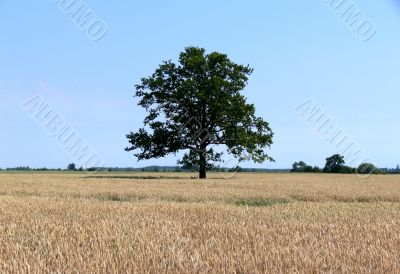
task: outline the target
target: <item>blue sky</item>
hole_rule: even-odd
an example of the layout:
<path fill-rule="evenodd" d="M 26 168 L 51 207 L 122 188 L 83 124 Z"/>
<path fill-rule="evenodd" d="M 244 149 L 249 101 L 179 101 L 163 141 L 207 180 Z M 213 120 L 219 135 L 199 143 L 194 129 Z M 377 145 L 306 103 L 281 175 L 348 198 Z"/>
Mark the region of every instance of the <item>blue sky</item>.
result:
<path fill-rule="evenodd" d="M 0 0 L 0 167 L 27 165 L 34 167 L 64 167 L 74 160 L 20 105 L 35 95 L 40 95 L 104 158 L 106 166 L 175 165 L 176 157 L 139 162 L 123 149 L 129 145 L 124 135 L 141 127 L 144 112 L 136 106 L 136 101 L 133 97 L 134 87 L 142 77 L 150 75 L 162 60 L 175 59 L 186 46 L 199 46 L 211 51 L 225 52 L 236 62 L 251 65 L 255 70 L 244 93 L 250 102 L 256 105 L 258 115 L 269 121 L 275 134 L 274 144 L 270 152 L 277 162 L 258 165 L 247 163 L 248 167 L 287 168 L 295 161 L 303 160 L 310 164 L 322 166 L 326 157 L 335 153 L 335 149 L 295 114 L 294 108 L 309 99 L 314 100 L 336 123 L 377 165 L 393 167 L 400 162 L 400 108 L 399 80 L 400 76 L 400 5 L 394 0 L 372 1 L 353 1 L 376 26 L 376 34 L 369 41 L 362 41 L 339 19 L 324 0 L 310 1 L 215 1 L 207 0 L 190 3 L 186 1 L 84 1 L 107 25 L 107 34 L 97 42 L 91 40 L 59 7 L 58 1 L 40 1 Z"/>

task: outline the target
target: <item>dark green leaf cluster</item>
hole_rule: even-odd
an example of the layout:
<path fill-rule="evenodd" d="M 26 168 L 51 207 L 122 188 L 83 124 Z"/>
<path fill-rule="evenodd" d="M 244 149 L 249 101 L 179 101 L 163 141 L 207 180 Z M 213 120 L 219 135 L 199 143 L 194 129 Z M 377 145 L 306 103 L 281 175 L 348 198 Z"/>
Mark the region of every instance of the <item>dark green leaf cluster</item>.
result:
<path fill-rule="evenodd" d="M 374 165 L 370 163 L 363 163 L 358 167 L 357 172 L 359 174 L 382 174 L 383 172 L 378 168 Z"/>
<path fill-rule="evenodd" d="M 303 173 L 319 173 L 322 171 L 316 166 L 312 167 L 312 166 L 306 164 L 305 162 L 301 161 L 299 162 L 295 162 L 293 165 L 291 172 L 294 173 L 298 172 Z"/>
<path fill-rule="evenodd" d="M 341 171 L 344 171 L 345 167 L 345 163 L 344 156 L 337 154 L 327 158 L 325 166 L 323 170 L 326 173 L 341 173 Z"/>

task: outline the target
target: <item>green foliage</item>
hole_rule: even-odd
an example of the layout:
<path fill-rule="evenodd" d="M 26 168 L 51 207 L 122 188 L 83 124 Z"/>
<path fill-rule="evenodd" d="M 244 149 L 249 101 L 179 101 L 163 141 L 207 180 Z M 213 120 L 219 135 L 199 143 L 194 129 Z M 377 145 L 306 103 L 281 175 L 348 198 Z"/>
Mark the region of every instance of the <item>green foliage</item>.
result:
<path fill-rule="evenodd" d="M 358 167 L 357 172 L 359 174 L 380 174 L 383 172 L 379 169 L 374 165 L 370 163 L 363 163 Z"/>
<path fill-rule="evenodd" d="M 339 172 L 335 172 L 333 173 L 349 174 L 353 174 L 357 173 L 357 169 L 352 167 L 346 166 L 341 167 L 338 171 Z"/>
<path fill-rule="evenodd" d="M 253 104 L 247 104 L 246 99 L 240 92 L 247 86 L 248 77 L 253 71 L 250 67 L 236 64 L 229 59 L 227 55 L 215 52 L 207 54 L 204 48 L 189 47 L 181 53 L 178 65 L 169 60 L 161 64 L 152 76 L 142 79 L 140 84 L 136 86 L 136 96 L 140 99 L 138 105 L 144 108 L 148 114 L 144 120 L 144 127 L 135 132 L 131 132 L 127 137 L 131 145 L 125 151 L 135 151 L 134 155 L 140 160 L 163 157 L 183 150 L 186 154 L 178 163 L 186 168 L 195 168 L 199 170 L 201 179 L 206 177 L 206 170 L 215 167 L 216 163 L 221 162 L 222 154 L 215 151 L 213 147 L 223 145 L 229 153 L 240 161 L 251 160 L 258 163 L 273 159 L 264 151 L 272 145 L 273 134 L 267 122 L 255 115 L 255 108 Z"/>
<path fill-rule="evenodd" d="M 345 163 L 344 156 L 343 156 L 339 154 L 336 154 L 326 159 L 326 164 L 323 170 L 324 173 L 335 173 L 348 174 L 352 174 L 357 173 L 357 169 L 352 167 L 346 166 Z"/>
<path fill-rule="evenodd" d="M 21 167 L 9 168 L 5 169 L 10 171 L 12 170 L 15 171 L 30 171 L 32 170 L 29 166 L 25 167 L 23 166 L 19 166 Z"/>
<path fill-rule="evenodd" d="M 72 163 L 68 165 L 67 170 L 71 171 L 75 171 L 76 169 L 76 165 L 73 163 Z"/>
<path fill-rule="evenodd" d="M 365 164 L 361 165 L 358 169 L 351 167 L 345 165 L 344 156 L 338 155 L 340 154 L 336 154 L 326 159 L 326 164 L 322 172 L 317 166 L 313 167 L 308 165 L 302 161 L 294 163 L 291 172 L 315 173 L 323 172 L 326 173 L 331 173 L 352 174 L 358 173 L 361 174 L 379 174 L 383 173 L 381 170 L 370 164 Z"/>
<path fill-rule="evenodd" d="M 295 162 L 293 165 L 291 172 L 294 173 L 319 173 L 321 172 L 320 168 L 319 168 L 316 166 L 313 167 L 306 164 L 305 162 L 301 161 L 299 162 Z"/>
<path fill-rule="evenodd" d="M 337 154 L 327 158 L 326 160 L 326 164 L 323 170 L 326 173 L 339 173 L 345 169 L 345 163 L 344 156 Z"/>

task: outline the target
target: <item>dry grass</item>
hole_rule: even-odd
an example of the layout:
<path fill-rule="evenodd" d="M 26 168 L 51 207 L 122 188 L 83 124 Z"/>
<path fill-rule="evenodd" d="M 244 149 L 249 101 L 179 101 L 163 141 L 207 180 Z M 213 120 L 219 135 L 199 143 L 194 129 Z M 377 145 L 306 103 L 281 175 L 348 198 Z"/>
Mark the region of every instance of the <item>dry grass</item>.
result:
<path fill-rule="evenodd" d="M 317 273 L 324 272 L 343 273 L 400 273 L 400 176 L 372 176 L 367 181 L 351 175 L 342 175 L 240 174 L 231 179 L 219 179 L 217 174 L 206 182 L 190 179 L 194 174 L 161 174 L 174 179 L 157 178 L 145 179 L 155 174 L 114 174 L 110 175 L 102 174 L 102 178 L 82 178 L 85 174 L 33 173 L 0 173 L 0 272 L 71 272 L 202 273 L 263 273 L 268 272 L 297 273 Z M 143 176 L 138 179 L 125 178 Z"/>

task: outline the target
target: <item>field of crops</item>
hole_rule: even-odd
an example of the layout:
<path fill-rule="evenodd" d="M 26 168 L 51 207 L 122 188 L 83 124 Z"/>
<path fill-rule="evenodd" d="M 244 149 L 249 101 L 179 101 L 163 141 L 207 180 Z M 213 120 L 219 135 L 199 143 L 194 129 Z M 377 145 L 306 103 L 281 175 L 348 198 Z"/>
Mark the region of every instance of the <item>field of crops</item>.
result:
<path fill-rule="evenodd" d="M 0 173 L 0 272 L 85 272 L 188 273 L 262 273 L 266 272 L 301 273 L 333 272 L 358 273 L 400 273 L 400 176 L 372 176 L 365 181 L 354 175 L 249 174 L 239 174 L 229 179 L 222 178 L 220 174 L 211 174 L 208 181 L 192 179 L 193 174 L 178 173 L 126 174 L 118 173 L 90 174 L 80 173 Z"/>

